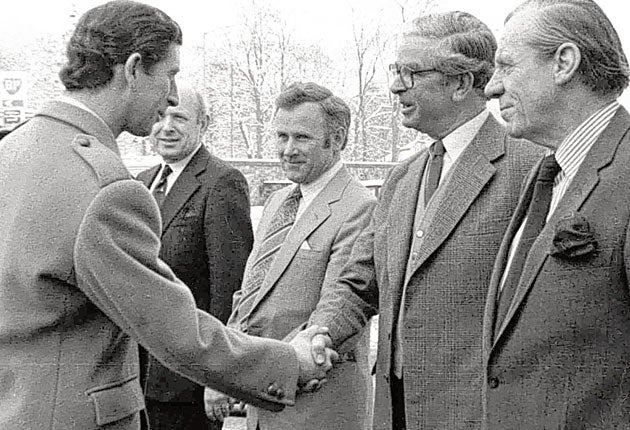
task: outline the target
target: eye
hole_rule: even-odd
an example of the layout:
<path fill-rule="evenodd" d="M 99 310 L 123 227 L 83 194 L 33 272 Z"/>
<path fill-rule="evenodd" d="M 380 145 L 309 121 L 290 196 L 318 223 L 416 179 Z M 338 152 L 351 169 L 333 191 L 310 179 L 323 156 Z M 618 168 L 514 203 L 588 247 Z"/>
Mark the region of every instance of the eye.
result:
<path fill-rule="evenodd" d="M 306 135 L 300 134 L 298 135 L 296 135 L 296 140 L 301 141 L 306 141 L 310 140 L 310 137 Z"/>
<path fill-rule="evenodd" d="M 286 141 L 288 138 L 287 134 L 283 133 L 277 133 L 277 140 L 280 141 Z"/>

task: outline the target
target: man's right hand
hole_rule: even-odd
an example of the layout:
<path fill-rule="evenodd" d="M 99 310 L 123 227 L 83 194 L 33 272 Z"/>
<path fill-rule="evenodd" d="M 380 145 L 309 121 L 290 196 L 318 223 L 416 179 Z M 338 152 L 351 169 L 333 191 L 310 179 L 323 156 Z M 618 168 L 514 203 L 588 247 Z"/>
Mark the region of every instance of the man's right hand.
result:
<path fill-rule="evenodd" d="M 299 363 L 299 375 L 298 384 L 302 387 L 308 384 L 313 385 L 313 380 L 322 381 L 325 377 L 326 373 L 332 368 L 332 362 L 338 360 L 338 354 L 330 348 L 332 343 L 327 335 L 329 329 L 317 326 L 312 326 L 298 333 L 290 343 L 295 348 Z M 314 354 L 315 347 L 317 352 Z"/>

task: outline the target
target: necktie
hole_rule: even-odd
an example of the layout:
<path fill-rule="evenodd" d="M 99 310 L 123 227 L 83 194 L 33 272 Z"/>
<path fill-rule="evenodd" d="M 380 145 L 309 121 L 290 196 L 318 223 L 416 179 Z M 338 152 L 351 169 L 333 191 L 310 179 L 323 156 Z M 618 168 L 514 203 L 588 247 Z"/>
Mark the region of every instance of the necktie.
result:
<path fill-rule="evenodd" d="M 154 190 L 153 191 L 153 195 L 159 206 L 161 208 L 166 195 L 167 181 L 167 177 L 172 173 L 172 169 L 169 165 L 165 165 L 159 180 Z"/>
<path fill-rule="evenodd" d="M 238 307 L 245 310 L 245 318 L 249 313 L 249 307 L 252 305 L 258 291 L 262 285 L 268 270 L 271 266 L 277 253 L 282 246 L 287 235 L 295 221 L 301 195 L 299 184 L 290 193 L 280 206 L 274 215 L 270 224 L 266 232 L 262 243 L 258 250 L 254 263 L 245 275 L 242 288 L 244 294 Z"/>
<path fill-rule="evenodd" d="M 443 165 L 443 161 L 445 150 L 444 146 L 441 140 L 438 140 L 433 143 L 429 150 L 431 156 L 428 165 L 428 171 L 427 180 L 425 186 L 425 192 L 424 201 L 426 206 L 434 193 L 437 189 L 439 184 Z"/>
<path fill-rule="evenodd" d="M 495 329 L 501 326 L 521 278 L 522 270 L 530 248 L 544 227 L 552 198 L 554 180 L 560 169 L 554 155 L 549 155 L 543 160 L 536 180 L 521 237 L 515 251 L 499 297 L 498 306 L 495 322 Z"/>

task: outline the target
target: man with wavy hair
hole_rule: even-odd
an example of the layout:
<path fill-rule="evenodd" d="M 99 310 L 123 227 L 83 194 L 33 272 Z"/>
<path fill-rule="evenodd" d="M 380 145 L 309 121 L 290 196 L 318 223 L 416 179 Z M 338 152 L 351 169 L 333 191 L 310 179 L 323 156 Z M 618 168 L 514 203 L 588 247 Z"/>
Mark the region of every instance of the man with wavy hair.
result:
<path fill-rule="evenodd" d="M 499 252 L 490 284 L 484 323 L 484 408 L 487 429 L 627 429 L 630 422 L 630 299 L 628 278 L 630 274 L 630 206 L 627 199 L 630 180 L 630 114 L 616 100 L 629 83 L 630 70 L 617 33 L 600 7 L 591 0 L 528 0 L 508 16 L 496 56 L 496 70 L 486 89 L 487 96 L 497 98 L 509 133 L 547 148 L 545 159 L 532 170 Z"/>
<path fill-rule="evenodd" d="M 140 428 L 145 404 L 139 379 L 138 342 L 167 367 L 202 385 L 210 386 L 263 408 L 278 410 L 293 403 L 297 383 L 325 376 L 324 367 L 315 367 L 310 352 L 310 336 L 318 330 L 299 332 L 292 345 L 273 340 L 256 338 L 225 328 L 218 320 L 197 308 L 191 292 L 159 258 L 161 221 L 157 203 L 143 184 L 133 179 L 122 163 L 115 140 L 122 130 L 145 137 L 166 109 L 179 103 L 174 78 L 179 69 L 179 48 L 183 40 L 179 26 L 159 9 L 132 1 L 113 1 L 90 10 L 82 16 L 68 46 L 68 62 L 59 76 L 68 90 L 62 98 L 46 105 L 35 117 L 3 139 L 0 157 L 0 321 L 0 429 L 5 430 L 44 429 L 56 430 L 113 428 L 131 430 Z"/>
<path fill-rule="evenodd" d="M 482 379 L 481 340 L 483 310 L 492 267 L 498 247 L 518 198 L 522 180 L 541 152 L 532 146 L 507 138 L 505 130 L 487 109 L 484 88 L 492 73 L 496 41 L 488 27 L 472 15 L 461 11 L 421 16 L 402 34 L 393 66 L 391 90 L 400 100 L 403 125 L 429 135 L 433 141 L 432 145 L 394 168 L 384 183 L 369 226 L 358 238 L 348 262 L 337 279 L 329 280 L 322 289 L 322 297 L 309 322 L 328 324 L 333 344 L 338 345 L 355 332 L 373 307 L 377 306 L 380 316 L 373 428 L 378 429 L 457 429 L 480 428 Z"/>

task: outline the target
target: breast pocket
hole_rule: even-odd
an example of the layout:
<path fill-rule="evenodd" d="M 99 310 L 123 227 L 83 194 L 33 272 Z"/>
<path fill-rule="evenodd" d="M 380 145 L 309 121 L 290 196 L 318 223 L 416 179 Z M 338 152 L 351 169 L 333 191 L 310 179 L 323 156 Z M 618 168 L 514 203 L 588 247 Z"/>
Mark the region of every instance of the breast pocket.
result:
<path fill-rule="evenodd" d="M 98 425 L 103 426 L 117 421 L 139 412 L 145 408 L 145 404 L 143 395 L 138 376 L 135 375 L 125 380 L 93 388 L 87 391 L 86 393 L 94 403 L 96 419 Z"/>

